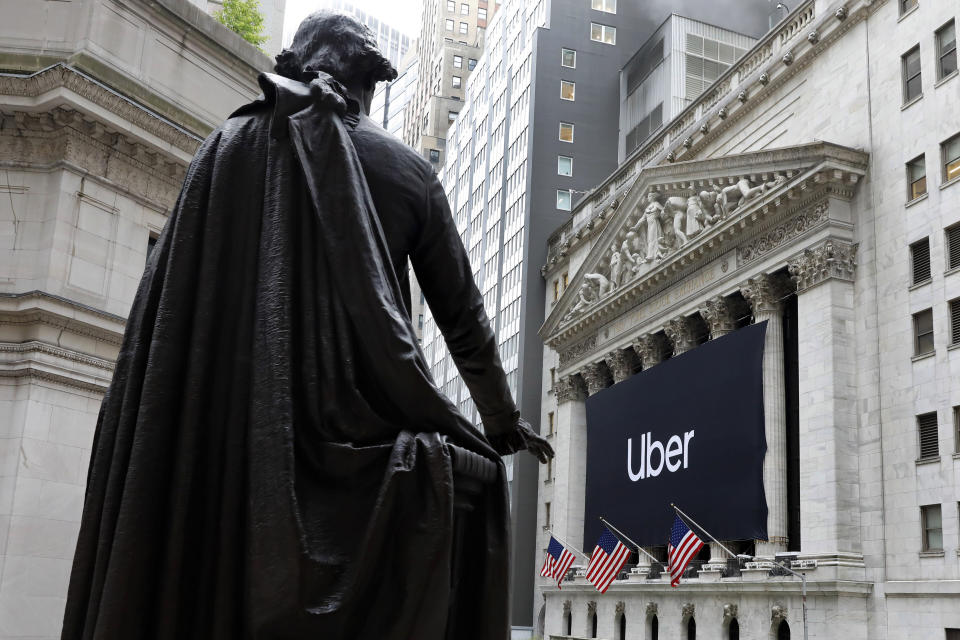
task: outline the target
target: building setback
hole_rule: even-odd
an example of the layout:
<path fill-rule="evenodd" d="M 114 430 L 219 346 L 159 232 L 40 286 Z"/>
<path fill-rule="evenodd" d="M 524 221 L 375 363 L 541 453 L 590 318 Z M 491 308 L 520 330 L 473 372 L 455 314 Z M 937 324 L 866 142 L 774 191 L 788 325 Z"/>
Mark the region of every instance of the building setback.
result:
<path fill-rule="evenodd" d="M 615 638 L 802 638 L 801 582 L 776 567 L 784 563 L 806 574 L 809 638 L 952 640 L 960 636 L 960 329 L 960 129 L 956 40 L 957 4 L 896 0 L 806 0 L 684 109 L 633 151 L 574 208 L 572 217 L 549 237 L 543 274 L 548 282 L 570 282 L 555 300 L 549 287 L 544 297 L 542 415 L 558 455 L 551 466 L 540 469 L 537 549 L 547 547 L 547 528 L 588 552 L 594 540 L 585 540 L 586 457 L 591 441 L 585 400 L 642 372 L 650 381 L 667 358 L 681 359 L 749 323 L 768 322 L 762 366 L 765 452 L 762 465 L 768 540 L 736 541 L 734 551 L 758 556 L 754 562 L 731 562 L 716 544 L 703 551 L 677 589 L 643 556 L 601 596 L 575 569 L 561 591 L 547 579 L 539 579 L 540 635 Z M 622 418 L 643 423 L 644 397 L 637 396 L 635 412 Z M 698 402 L 680 388 L 677 402 Z"/>
<path fill-rule="evenodd" d="M 457 118 L 447 136 L 446 159 L 440 174 L 497 337 L 508 379 L 522 414 L 533 422 L 540 416 L 542 347 L 537 331 L 542 321 L 544 283 L 538 268 L 544 263 L 547 237 L 567 215 L 575 196 L 601 181 L 617 166 L 618 130 L 607 125 L 619 119 L 619 70 L 673 9 L 696 15 L 698 2 L 651 2 L 600 0 L 525 1 L 509 0 L 501 5 L 487 29 L 485 48 L 469 81 Z M 535 529 L 537 465 L 532 456 L 520 455 L 508 462 L 514 530 L 514 622 L 517 627 L 532 627 L 534 613 L 534 571 L 538 562 Z M 436 381 L 465 414 L 479 424 L 479 418 L 434 323 L 427 312 L 423 336 L 424 347 Z M 767 29 L 770 8 L 766 0 L 728 1 L 711 3 L 719 23 L 759 36 Z"/>

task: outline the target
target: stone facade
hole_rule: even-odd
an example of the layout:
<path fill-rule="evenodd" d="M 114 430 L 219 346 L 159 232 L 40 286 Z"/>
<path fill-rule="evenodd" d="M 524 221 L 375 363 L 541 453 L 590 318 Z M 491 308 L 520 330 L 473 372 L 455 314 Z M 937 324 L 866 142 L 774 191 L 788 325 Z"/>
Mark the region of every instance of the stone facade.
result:
<path fill-rule="evenodd" d="M 185 0 L 81 0 L 24 2 L 0 0 L 0 65 L 5 73 L 0 78 L 0 638 L 58 639 L 84 493 L 91 444 L 101 400 L 110 380 L 128 314 L 152 240 L 159 234 L 176 199 L 188 165 L 201 140 L 234 109 L 257 95 L 256 74 L 271 67 L 268 58 Z"/>
<path fill-rule="evenodd" d="M 570 284 L 559 300 L 546 299 L 544 367 L 557 382 L 543 385 L 543 423 L 553 418 L 557 458 L 540 488 L 540 521 L 549 502 L 552 531 L 587 552 L 594 541 L 582 540 L 587 436 L 584 396 L 630 375 L 752 322 L 769 321 L 763 368 L 767 450 L 764 468 L 770 540 L 751 542 L 758 560 L 742 564 L 739 577 L 728 574 L 722 553 L 674 590 L 643 561 L 602 596 L 575 573 L 560 591 L 545 578 L 538 583 L 546 637 L 591 637 L 589 605 L 595 601 L 599 638 L 621 638 L 621 615 L 625 617 L 626 640 L 652 638 L 655 617 L 659 638 L 687 638 L 687 622 L 694 618 L 700 638 L 726 638 L 735 619 L 743 638 L 775 638 L 781 623 L 802 638 L 801 581 L 775 569 L 776 554 L 807 576 L 809 637 L 942 639 L 946 629 L 960 629 L 960 444 L 954 421 L 960 402 L 960 351 L 951 334 L 948 302 L 960 297 L 960 275 L 946 268 L 945 229 L 960 221 L 960 186 L 946 178 L 940 144 L 960 132 L 960 118 L 952 106 L 960 83 L 955 72 L 938 78 L 935 31 L 960 16 L 952 3 L 922 2 L 902 15 L 902 3 L 882 0 L 806 0 L 674 120 L 644 144 L 578 205 L 569 221 L 551 236 L 543 272 L 548 282 L 569 272 Z M 901 56 L 920 43 L 923 96 L 904 105 Z M 937 412 L 939 456 L 920 459 L 917 415 Z M 934 352 L 915 355 L 913 313 L 933 309 Z M 929 237 L 932 278 L 915 284 L 911 279 L 910 244 Z M 940 505 L 943 544 L 925 549 L 920 507 Z M 928 190 L 908 203 L 905 164 L 924 153 Z M 797 479 L 787 474 L 788 401 L 796 405 Z M 783 335 L 788 304 L 792 341 Z M 545 549 L 549 534 L 543 531 L 537 547 Z"/>

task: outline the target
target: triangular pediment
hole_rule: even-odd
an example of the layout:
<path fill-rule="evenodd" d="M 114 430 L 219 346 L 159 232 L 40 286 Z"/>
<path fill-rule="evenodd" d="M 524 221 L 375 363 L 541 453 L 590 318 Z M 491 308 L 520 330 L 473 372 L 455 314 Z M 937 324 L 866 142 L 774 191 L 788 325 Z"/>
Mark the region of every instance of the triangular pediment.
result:
<path fill-rule="evenodd" d="M 583 229 L 607 221 L 580 268 L 570 281 L 540 330 L 541 337 L 554 348 L 575 340 L 579 329 L 594 323 L 598 317 L 621 305 L 635 292 L 682 269 L 691 269 L 720 245 L 737 243 L 746 229 L 793 205 L 800 198 L 807 199 L 825 190 L 849 199 L 866 168 L 867 154 L 842 146 L 820 142 L 796 146 L 644 168 L 622 195 L 612 194 L 606 202 L 594 202 L 594 217 L 569 230 L 568 244 L 586 235 Z"/>

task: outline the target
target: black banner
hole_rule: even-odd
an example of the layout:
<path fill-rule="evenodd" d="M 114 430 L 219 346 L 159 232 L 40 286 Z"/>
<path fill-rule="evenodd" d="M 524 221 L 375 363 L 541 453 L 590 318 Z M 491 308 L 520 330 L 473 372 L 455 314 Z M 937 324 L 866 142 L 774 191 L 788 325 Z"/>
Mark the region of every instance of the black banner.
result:
<path fill-rule="evenodd" d="M 669 504 L 675 503 L 720 540 L 766 539 L 767 511 L 763 483 L 763 461 L 766 449 L 763 404 L 762 363 L 766 322 L 746 327 L 671 359 L 587 398 L 587 464 L 584 545 L 590 549 L 601 532 L 600 515 L 640 545 L 666 545 L 674 514 Z"/>

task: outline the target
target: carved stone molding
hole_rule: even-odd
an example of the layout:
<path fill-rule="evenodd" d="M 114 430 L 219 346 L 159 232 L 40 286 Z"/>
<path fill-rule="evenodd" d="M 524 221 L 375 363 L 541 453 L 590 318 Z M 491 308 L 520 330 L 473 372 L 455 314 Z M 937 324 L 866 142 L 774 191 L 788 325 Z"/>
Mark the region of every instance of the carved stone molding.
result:
<path fill-rule="evenodd" d="M 728 603 L 723 605 L 723 618 L 724 622 L 728 622 L 737 617 L 738 613 L 738 605 L 734 603 Z"/>
<path fill-rule="evenodd" d="M 617 349 L 611 352 L 605 357 L 605 361 L 612 375 L 614 384 L 621 382 L 631 376 L 634 370 L 637 359 L 637 356 L 633 349 Z"/>
<path fill-rule="evenodd" d="M 799 256 L 790 261 L 788 267 L 792 278 L 796 283 L 798 292 L 802 292 L 831 278 L 853 282 L 855 277 L 857 245 L 833 239 L 828 239 L 817 247 L 807 249 Z"/>
<path fill-rule="evenodd" d="M 597 608 L 597 602 L 595 601 L 590 601 L 587 603 L 587 607 L 588 615 L 595 614 L 596 614 Z"/>
<path fill-rule="evenodd" d="M 785 605 L 779 603 L 775 604 L 771 608 L 771 620 L 774 626 L 787 619 L 787 609 Z"/>
<path fill-rule="evenodd" d="M 612 385 L 612 379 L 606 364 L 602 362 L 587 364 L 581 372 L 581 374 L 586 384 L 588 395 L 593 395 L 602 390 Z"/>
<path fill-rule="evenodd" d="M 750 279 L 741 285 L 741 293 L 750 305 L 755 317 L 765 314 L 778 313 L 782 306 L 783 300 L 792 290 L 785 278 L 776 275 L 766 274 L 760 274 Z"/>
<path fill-rule="evenodd" d="M 686 620 L 693 617 L 695 614 L 695 604 L 688 602 L 682 605 L 681 614 L 682 619 Z"/>
<path fill-rule="evenodd" d="M 718 296 L 707 301 L 700 307 L 699 311 L 709 327 L 711 339 L 715 339 L 732 332 L 735 328 L 734 316 L 731 304 L 729 300 L 721 296 Z"/>
<path fill-rule="evenodd" d="M 645 611 L 646 615 L 648 618 L 654 615 L 657 615 L 658 611 L 658 604 L 654 602 L 649 602 L 646 604 Z"/>
<path fill-rule="evenodd" d="M 625 602 L 621 601 L 618 601 L 615 606 L 615 617 L 618 618 L 625 613 Z"/>
<path fill-rule="evenodd" d="M 644 334 L 635 339 L 631 345 L 641 360 L 642 366 L 644 370 L 649 368 L 662 361 L 666 346 L 662 337 L 652 334 Z"/>
<path fill-rule="evenodd" d="M 559 378 L 554 386 L 554 390 L 557 404 L 570 401 L 583 401 L 586 397 L 586 387 L 580 375 L 570 375 Z"/>
<path fill-rule="evenodd" d="M 664 331 L 672 345 L 673 354 L 678 355 L 690 350 L 696 345 L 696 339 L 692 320 L 688 317 L 682 316 L 670 320 L 664 328 Z"/>
<path fill-rule="evenodd" d="M 559 353 L 559 365 L 561 369 L 565 367 L 591 352 L 596 348 L 597 340 L 597 336 L 593 335 L 588 337 L 584 340 L 564 350 Z"/>
<path fill-rule="evenodd" d="M 741 245 L 737 249 L 737 265 L 741 266 L 760 258 L 795 238 L 825 222 L 828 218 L 829 206 L 826 202 L 821 202 L 803 211 L 791 219 L 758 236 L 752 240 Z"/>

